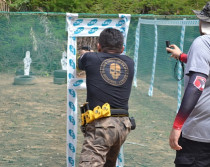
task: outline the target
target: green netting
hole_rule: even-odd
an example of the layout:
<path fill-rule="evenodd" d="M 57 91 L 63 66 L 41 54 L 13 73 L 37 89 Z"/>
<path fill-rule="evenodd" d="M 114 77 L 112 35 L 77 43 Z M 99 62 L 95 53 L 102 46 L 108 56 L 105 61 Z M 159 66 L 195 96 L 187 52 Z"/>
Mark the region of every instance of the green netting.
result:
<path fill-rule="evenodd" d="M 41 166 L 66 166 L 66 81 L 59 80 L 60 84 L 55 84 L 53 72 L 57 71 L 57 75 L 60 75 L 58 69 L 63 76 L 61 65 L 62 52 L 66 51 L 67 45 L 66 20 L 64 13 L 1 13 L 0 16 L 0 110 L 0 167 Z M 125 167 L 169 167 L 173 166 L 175 152 L 171 150 L 168 144 L 168 137 L 177 108 L 177 94 L 178 84 L 174 77 L 174 66 L 176 61 L 170 58 L 170 54 L 167 54 L 165 50 L 165 41 L 169 40 L 179 46 L 181 33 L 181 26 L 158 25 L 158 45 L 156 65 L 153 93 L 153 97 L 147 96 L 151 82 L 155 39 L 155 30 L 154 25 L 141 24 L 140 29 L 140 39 L 138 57 L 137 82 L 138 86 L 132 88 L 131 98 L 129 102 L 130 110 L 130 115 L 135 117 L 137 125 L 136 130 L 131 132 L 124 145 Z M 155 18 L 164 20 L 189 18 L 187 19 L 195 19 L 195 16 L 170 16 L 132 15 L 127 42 L 127 54 L 134 59 L 135 43 L 135 35 L 139 17 L 153 19 Z M 17 72 L 23 71 L 24 65 L 23 61 L 26 51 L 30 51 L 32 60 L 31 69 L 32 74 L 35 78 L 33 84 L 21 85 L 14 85 L 14 79 L 18 76 Z M 184 52 L 187 52 L 194 38 L 199 35 L 198 26 L 186 26 L 184 44 Z M 78 105 L 82 104 L 85 100 L 85 89 L 78 91 Z M 77 165 L 83 138 L 80 130 L 78 136 Z M 80 17 L 119 17 L 116 15 L 106 15 L 80 14 Z M 91 44 L 94 49 L 95 39 L 86 44 Z M 83 44 L 82 42 L 78 44 L 78 49 Z"/>
<path fill-rule="evenodd" d="M 9 71 L 13 71 L 22 67 L 23 61 L 22 61 L 25 56 L 25 53 L 28 49 L 31 53 L 31 57 L 33 61 L 31 66 L 32 68 L 31 70 L 39 74 L 43 73 L 47 73 L 51 74 L 53 70 L 60 68 L 60 60 L 62 53 L 62 51 L 66 50 L 66 43 L 65 20 L 65 16 L 52 16 L 48 17 L 44 15 L 10 15 L 6 14 L 0 16 L 0 30 L 0 42 L 1 40 L 0 47 L 1 45 L 0 51 L 1 55 L 0 60 L 0 71 L 4 72 Z"/>

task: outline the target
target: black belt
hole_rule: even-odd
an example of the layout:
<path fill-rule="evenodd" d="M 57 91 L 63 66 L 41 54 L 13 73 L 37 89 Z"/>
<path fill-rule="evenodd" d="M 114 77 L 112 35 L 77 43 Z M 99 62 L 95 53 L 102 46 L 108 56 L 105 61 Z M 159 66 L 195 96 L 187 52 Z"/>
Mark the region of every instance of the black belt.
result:
<path fill-rule="evenodd" d="M 119 116 L 123 117 L 124 116 L 128 117 L 129 115 L 128 110 L 122 109 L 111 109 L 111 116 Z"/>

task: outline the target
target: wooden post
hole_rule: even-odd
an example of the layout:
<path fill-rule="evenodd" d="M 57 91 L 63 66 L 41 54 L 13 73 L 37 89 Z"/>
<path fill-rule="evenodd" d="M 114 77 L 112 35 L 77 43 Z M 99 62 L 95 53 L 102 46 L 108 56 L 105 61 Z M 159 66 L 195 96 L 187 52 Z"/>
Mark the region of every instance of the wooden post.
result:
<path fill-rule="evenodd" d="M 9 7 L 6 1 L 7 0 L 0 0 L 0 11 L 4 11 L 9 12 Z"/>

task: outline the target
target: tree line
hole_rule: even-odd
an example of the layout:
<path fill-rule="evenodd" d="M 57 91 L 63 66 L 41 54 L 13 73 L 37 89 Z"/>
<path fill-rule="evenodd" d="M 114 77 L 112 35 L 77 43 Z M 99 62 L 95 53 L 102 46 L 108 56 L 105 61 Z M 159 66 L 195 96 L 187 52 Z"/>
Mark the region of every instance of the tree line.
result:
<path fill-rule="evenodd" d="M 0 23 L 0 72 L 8 70 L 14 72 L 15 70 L 23 67 L 23 59 L 27 50 L 31 52 L 32 60 L 32 69 L 37 73 L 51 74 L 55 70 L 60 68 L 60 61 L 63 51 L 66 50 L 66 40 L 67 40 L 65 28 L 66 22 L 64 15 L 53 15 L 49 17 L 44 15 L 8 15 L 6 14 L 1 16 Z M 170 0 L 99 0 L 0 0 L 6 2 L 9 7 L 9 11 L 14 12 L 58 12 L 85 13 L 108 14 L 126 13 L 131 14 L 144 14 L 167 15 L 193 15 L 192 9 L 199 10 L 205 5 L 207 1 L 199 0 L 184 0 L 180 1 Z M 139 18 L 132 18 L 132 20 L 129 29 L 129 36 L 131 37 L 126 40 L 131 45 L 127 46 L 128 55 L 133 55 L 134 47 L 135 29 Z M 89 45 L 94 49 L 94 43 L 96 43 L 96 39 L 82 40 L 78 40 L 78 46 Z M 87 43 L 81 43 L 85 41 Z"/>
<path fill-rule="evenodd" d="M 104 0 L 47 0 L 6 0 L 6 1 L 10 8 L 10 11 L 29 12 L 27 11 L 40 12 L 62 12 L 81 13 L 85 13 L 108 14 L 125 13 L 134 14 L 144 14 L 167 15 L 191 15 L 193 14 L 192 10 L 199 10 L 206 4 L 207 0 L 168 0 Z"/>

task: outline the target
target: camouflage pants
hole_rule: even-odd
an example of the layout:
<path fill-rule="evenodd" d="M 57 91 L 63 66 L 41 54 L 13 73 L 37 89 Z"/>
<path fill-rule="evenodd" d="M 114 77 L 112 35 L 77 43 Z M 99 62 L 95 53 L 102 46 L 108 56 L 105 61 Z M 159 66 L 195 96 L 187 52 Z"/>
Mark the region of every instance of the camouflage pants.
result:
<path fill-rule="evenodd" d="M 110 117 L 106 118 L 102 118 L 94 121 L 86 126 L 86 131 L 83 146 L 80 157 L 79 167 L 114 167 L 116 166 L 116 162 L 118 155 L 121 146 L 124 142 L 131 129 L 131 125 L 130 121 L 128 117 Z"/>

